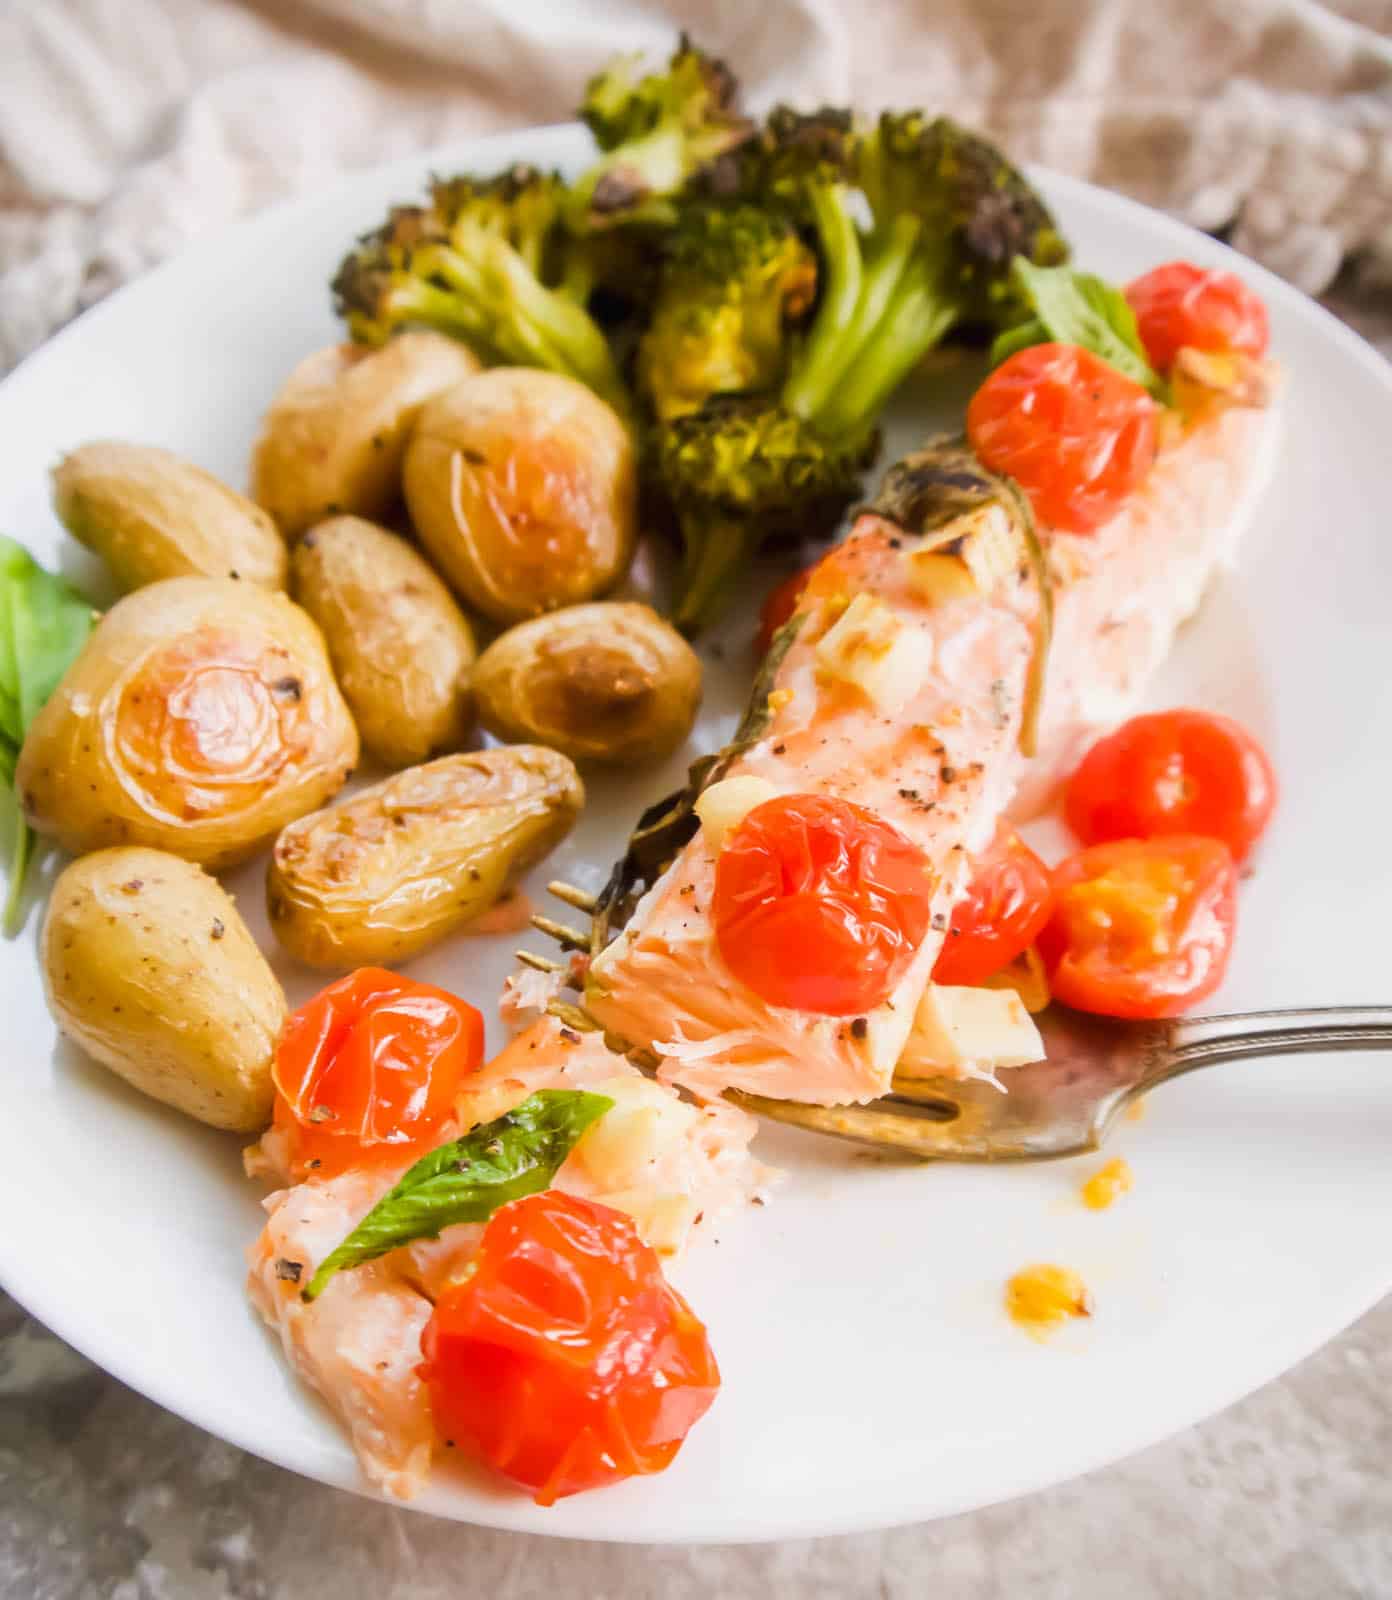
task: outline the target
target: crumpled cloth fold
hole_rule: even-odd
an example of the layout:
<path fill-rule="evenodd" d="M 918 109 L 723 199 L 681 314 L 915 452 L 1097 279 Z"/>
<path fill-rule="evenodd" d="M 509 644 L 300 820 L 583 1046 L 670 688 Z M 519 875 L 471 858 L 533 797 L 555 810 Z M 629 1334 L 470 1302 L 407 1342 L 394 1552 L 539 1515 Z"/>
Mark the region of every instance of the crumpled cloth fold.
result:
<path fill-rule="evenodd" d="M 919 106 L 961 117 L 1001 139 L 1015 155 L 1119 189 L 1231 240 L 1309 292 L 1319 292 L 1350 259 L 1374 282 L 1392 283 L 1392 0 L 1340 0 L 1340 12 L 1309 0 L 890 0 L 852 6 L 837 0 L 695 0 L 668 6 L 624 0 L 328 0 L 13 0 L 0 10 L 0 371 L 14 363 L 58 326 L 111 289 L 223 222 L 367 164 L 504 127 L 562 120 L 571 114 L 588 75 L 620 49 L 666 53 L 679 26 L 736 66 L 754 108 L 778 102 Z"/>

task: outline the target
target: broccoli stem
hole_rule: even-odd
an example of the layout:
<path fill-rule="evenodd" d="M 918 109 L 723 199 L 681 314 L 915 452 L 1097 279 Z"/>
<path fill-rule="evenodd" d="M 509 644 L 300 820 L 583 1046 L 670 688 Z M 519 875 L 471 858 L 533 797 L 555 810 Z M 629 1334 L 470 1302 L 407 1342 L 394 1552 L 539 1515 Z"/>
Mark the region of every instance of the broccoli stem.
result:
<path fill-rule="evenodd" d="M 685 632 L 694 633 L 714 615 L 724 594 L 747 562 L 756 539 L 748 522 L 736 516 L 725 515 L 703 521 L 698 529 L 683 526 L 685 553 L 673 621 Z"/>
<path fill-rule="evenodd" d="M 813 185 L 810 199 L 826 265 L 827 282 L 812 328 L 795 367 L 783 388 L 783 404 L 798 416 L 811 417 L 825 399 L 845 363 L 845 332 L 853 323 L 861 297 L 863 270 L 859 233 L 848 207 L 846 190 L 838 185 Z"/>
<path fill-rule="evenodd" d="M 854 365 L 814 419 L 817 427 L 825 435 L 849 442 L 867 436 L 896 389 L 929 350 L 941 340 L 959 316 L 959 306 L 943 297 L 934 272 L 924 263 L 914 263 L 914 269 L 903 274 L 882 316 L 855 358 Z"/>
<path fill-rule="evenodd" d="M 517 315 L 512 320 L 520 335 L 538 352 L 535 363 L 575 378 L 598 393 L 627 421 L 631 420 L 627 391 L 603 334 L 582 307 L 541 285 L 507 244 L 495 240 L 486 257 L 486 270 L 499 282 Z"/>

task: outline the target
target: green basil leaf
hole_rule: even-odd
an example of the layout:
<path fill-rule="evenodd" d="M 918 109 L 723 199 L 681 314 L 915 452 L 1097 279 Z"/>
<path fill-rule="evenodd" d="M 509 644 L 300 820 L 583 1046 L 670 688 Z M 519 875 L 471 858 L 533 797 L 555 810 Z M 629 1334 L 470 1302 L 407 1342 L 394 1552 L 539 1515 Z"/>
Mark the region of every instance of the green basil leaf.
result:
<path fill-rule="evenodd" d="M 546 1189 L 582 1134 L 614 1104 L 608 1097 L 584 1091 L 542 1090 L 531 1095 L 508 1113 L 429 1153 L 415 1164 L 320 1265 L 302 1293 L 303 1300 L 314 1301 L 337 1271 L 360 1265 L 416 1240 L 437 1237 L 448 1225 L 487 1220 L 501 1205 Z"/>
<path fill-rule="evenodd" d="M 0 535 L 0 776 L 11 786 L 20 748 L 31 723 L 86 642 L 96 619 L 90 604 L 62 578 L 45 570 L 15 541 Z M 36 841 L 21 816 L 12 830 L 9 891 L 3 915 L 3 930 L 9 936 L 17 930 L 23 903 L 23 888 Z"/>
<path fill-rule="evenodd" d="M 23 548 L 6 539 L 0 573 L 7 603 L 14 681 L 7 685 L 19 706 L 18 742 L 88 639 L 96 617 L 91 606 L 66 580 L 41 568 Z"/>
<path fill-rule="evenodd" d="M 995 365 L 1024 348 L 1044 341 L 1077 345 L 1086 348 L 1162 400 L 1167 392 L 1163 381 L 1151 366 L 1140 339 L 1135 316 L 1123 293 L 1097 276 L 1065 266 L 1050 268 L 1037 267 L 1024 256 L 1015 257 L 1011 270 L 1016 287 L 1035 314 L 1025 322 L 1002 332 L 993 345 L 990 358 Z"/>

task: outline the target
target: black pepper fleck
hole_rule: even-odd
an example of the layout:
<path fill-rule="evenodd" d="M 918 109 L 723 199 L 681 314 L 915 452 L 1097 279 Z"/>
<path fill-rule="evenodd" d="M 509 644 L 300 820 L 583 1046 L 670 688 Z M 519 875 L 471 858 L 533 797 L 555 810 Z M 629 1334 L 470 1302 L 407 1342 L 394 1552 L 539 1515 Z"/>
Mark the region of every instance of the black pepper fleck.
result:
<path fill-rule="evenodd" d="M 214 918 L 211 930 L 211 938 L 214 940 L 219 940 L 223 938 L 225 934 L 225 926 L 223 922 L 220 918 Z"/>
<path fill-rule="evenodd" d="M 279 1258 L 275 1264 L 275 1272 L 277 1279 L 288 1281 L 292 1283 L 300 1283 L 303 1271 L 303 1266 L 301 1262 L 285 1258 Z"/>
<path fill-rule="evenodd" d="M 850 1025 L 850 1030 L 852 1037 L 858 1040 L 862 1040 L 868 1036 L 868 1019 L 863 1016 L 854 1018 Z"/>

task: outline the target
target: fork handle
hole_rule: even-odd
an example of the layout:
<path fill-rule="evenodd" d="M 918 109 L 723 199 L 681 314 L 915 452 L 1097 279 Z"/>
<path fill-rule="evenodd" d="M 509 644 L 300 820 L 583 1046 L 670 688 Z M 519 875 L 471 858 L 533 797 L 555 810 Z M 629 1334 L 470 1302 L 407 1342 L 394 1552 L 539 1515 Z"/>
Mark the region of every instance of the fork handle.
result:
<path fill-rule="evenodd" d="M 1273 1010 L 1180 1019 L 1171 1025 L 1172 1058 L 1156 1079 L 1211 1064 L 1253 1057 L 1315 1052 L 1392 1050 L 1392 1006 L 1339 1006 Z"/>

